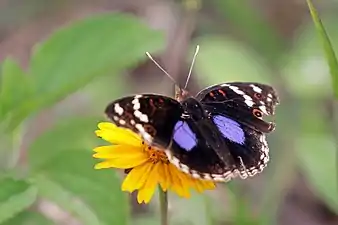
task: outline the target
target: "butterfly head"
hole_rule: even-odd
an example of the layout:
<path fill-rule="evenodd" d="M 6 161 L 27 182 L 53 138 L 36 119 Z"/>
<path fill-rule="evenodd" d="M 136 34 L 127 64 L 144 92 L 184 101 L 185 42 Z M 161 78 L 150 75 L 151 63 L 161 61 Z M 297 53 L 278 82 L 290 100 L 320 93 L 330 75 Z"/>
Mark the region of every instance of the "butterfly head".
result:
<path fill-rule="evenodd" d="M 185 89 L 178 87 L 177 86 L 175 93 L 175 99 L 180 102 L 184 101 L 185 100 L 190 97 L 191 97 L 190 93 Z"/>

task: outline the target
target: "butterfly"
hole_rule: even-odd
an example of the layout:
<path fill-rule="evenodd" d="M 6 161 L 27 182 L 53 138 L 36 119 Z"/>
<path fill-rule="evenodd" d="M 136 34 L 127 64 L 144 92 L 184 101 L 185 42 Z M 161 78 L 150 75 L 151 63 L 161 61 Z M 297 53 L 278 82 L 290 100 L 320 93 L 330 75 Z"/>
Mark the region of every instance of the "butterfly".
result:
<path fill-rule="evenodd" d="M 249 82 L 229 82 L 208 87 L 199 92 L 196 96 L 191 96 L 185 89 L 181 89 L 176 99 L 167 96 L 155 94 L 144 94 L 128 96 L 115 100 L 107 106 L 105 113 L 118 126 L 127 128 L 140 135 L 149 145 L 158 147 L 164 150 L 170 162 L 180 170 L 196 178 L 217 181 L 228 181 L 236 176 L 245 179 L 263 171 L 269 160 L 269 150 L 265 135 L 275 130 L 275 123 L 266 121 L 263 117 L 275 114 L 275 108 L 279 103 L 279 98 L 273 87 L 264 84 Z"/>

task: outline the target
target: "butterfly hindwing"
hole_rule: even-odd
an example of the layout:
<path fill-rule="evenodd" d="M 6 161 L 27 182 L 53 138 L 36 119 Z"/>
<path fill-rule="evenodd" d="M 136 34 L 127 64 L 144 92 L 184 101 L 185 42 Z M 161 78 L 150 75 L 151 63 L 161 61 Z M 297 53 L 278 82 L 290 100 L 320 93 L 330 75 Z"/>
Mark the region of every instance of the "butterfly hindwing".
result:
<path fill-rule="evenodd" d="M 184 121 L 179 121 L 175 126 L 172 139 L 172 143 L 169 149 L 166 149 L 166 153 L 171 163 L 172 163 L 183 172 L 190 174 L 195 178 L 220 181 L 227 181 L 234 177 L 233 171 L 236 169 L 235 164 L 229 150 L 228 150 L 223 138 L 220 138 L 219 141 L 212 135 L 218 132 L 216 126 L 214 130 L 213 123 L 209 123 L 213 126 L 208 128 L 209 124 L 204 127 L 204 131 L 211 131 L 203 133 L 198 124 L 190 120 L 186 120 Z M 220 144 L 219 148 L 215 149 L 212 145 L 215 146 L 218 142 L 222 142 L 224 144 Z M 216 149 L 221 150 L 221 158 Z M 210 146 L 211 140 L 213 140 L 211 145 Z M 208 143 L 208 138 L 210 138 Z"/>
<path fill-rule="evenodd" d="M 266 166 L 269 159 L 268 151 L 269 152 L 267 143 L 265 139 L 265 134 L 264 134 L 236 121 L 229 117 L 222 115 L 213 114 L 211 118 L 224 138 L 226 144 L 230 152 L 233 159 L 234 159 L 236 168 L 233 172 L 234 175 L 238 175 L 244 179 L 249 176 L 253 176 L 258 173 L 262 171 Z"/>
<path fill-rule="evenodd" d="M 188 120 L 178 122 L 174 130 L 172 143 L 170 147 L 166 152 L 171 162 L 184 172 L 191 174 L 195 178 L 220 181 L 227 181 L 238 176 L 244 179 L 260 172 L 265 168 L 269 160 L 268 149 L 264 134 L 232 119 L 223 115 L 211 114 L 210 121 L 214 125 L 209 129 L 205 125 L 202 130 L 200 124 Z M 215 142 L 223 142 L 219 148 L 215 148 Z M 219 135 L 221 135 L 221 139 L 219 141 Z M 223 154 L 223 159 L 219 156 Z M 215 132 L 218 135 L 214 136 Z"/>

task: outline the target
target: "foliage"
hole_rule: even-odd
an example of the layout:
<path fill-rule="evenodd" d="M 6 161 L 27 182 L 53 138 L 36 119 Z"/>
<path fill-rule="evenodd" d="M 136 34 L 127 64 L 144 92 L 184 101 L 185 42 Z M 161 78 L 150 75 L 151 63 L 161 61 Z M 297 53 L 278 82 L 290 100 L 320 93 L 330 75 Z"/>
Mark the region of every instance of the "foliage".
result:
<path fill-rule="evenodd" d="M 306 170 L 309 179 L 320 194 L 332 209 L 333 211 L 338 212 L 338 172 L 337 168 L 338 164 L 337 160 L 338 158 L 338 136 L 335 136 L 336 140 L 336 152 L 331 142 L 324 137 L 322 143 L 319 138 L 316 144 L 320 148 L 324 147 L 324 151 L 317 151 L 310 155 L 302 153 L 303 157 L 302 157 L 304 169 Z M 335 110 L 338 103 L 338 62 L 332 45 L 329 37 L 318 15 L 317 11 L 310 0 L 307 0 L 311 15 L 320 38 L 322 40 L 323 48 L 330 71 L 334 95 L 336 100 L 333 102 Z M 338 124 L 337 115 L 338 111 L 334 110 L 333 130 L 336 130 L 335 135 L 337 135 Z M 323 167 L 315 169 L 311 166 L 315 164 L 319 164 Z M 335 171 L 331 173 L 327 171 Z"/>
<path fill-rule="evenodd" d="M 93 171 L 92 148 L 100 142 L 93 133 L 97 122 L 104 120 L 101 114 L 108 101 L 127 93 L 123 72 L 134 67 L 145 59 L 144 51 L 155 52 L 164 48 L 163 34 L 150 29 L 137 18 L 123 14 L 115 13 L 90 17 L 61 28 L 33 49 L 30 63 L 27 70 L 23 70 L 17 62 L 10 58 L 5 59 L 1 66 L 0 103 L 0 224 L 10 225 L 55 224 L 52 220 L 38 210 L 41 200 L 46 200 L 65 210 L 83 224 L 93 225 L 124 224 L 158 224 L 158 206 L 151 215 L 130 220 L 130 211 L 127 196 L 120 191 L 120 176 L 116 171 Z M 338 213 L 337 172 L 334 147 L 334 139 L 331 133 L 332 121 L 323 102 L 332 101 L 332 96 L 338 96 L 338 68 L 333 49 L 338 50 L 327 40 L 330 33 L 331 43 L 337 43 L 336 15 L 324 17 L 326 32 L 310 0 L 309 4 L 315 24 L 304 24 L 295 35 L 297 39 L 291 41 L 292 47 L 286 48 L 286 42 L 247 1 L 211 1 L 211 6 L 215 8 L 219 17 L 231 21 L 245 40 L 226 34 L 206 32 L 196 38 L 190 46 L 193 52 L 197 43 L 201 48 L 194 68 L 199 83 L 205 86 L 220 82 L 238 80 L 276 84 L 281 92 L 282 103 L 277 112 L 277 130 L 268 138 L 271 151 L 271 163 L 262 177 L 259 186 L 264 194 L 250 200 L 241 191 L 242 183 L 235 181 L 228 185 L 220 185 L 220 193 L 225 193 L 232 206 L 230 210 L 224 209 L 223 199 L 210 195 L 202 196 L 194 194 L 191 200 L 171 198 L 170 202 L 174 205 L 171 214 L 172 224 L 191 224 L 206 225 L 226 223 L 241 224 L 275 224 L 278 207 L 282 204 L 285 191 L 292 181 L 296 170 L 301 169 L 313 191 L 334 211 Z M 49 108 L 58 109 L 62 115 L 54 116 L 51 126 L 29 144 L 24 162 L 18 162 L 22 155 L 22 140 L 35 116 Z M 61 102 L 80 93 L 90 97 L 90 107 L 75 115 L 66 107 L 57 108 Z M 323 46 L 314 38 L 316 31 L 320 35 Z M 210 29 L 199 25 L 198 30 Z"/>
<path fill-rule="evenodd" d="M 144 59 L 146 51 L 158 51 L 163 45 L 163 38 L 161 34 L 152 30 L 133 17 L 117 13 L 96 16 L 77 22 L 61 29 L 56 32 L 44 42 L 35 47 L 28 70 L 24 72 L 17 63 L 11 59 L 6 59 L 2 64 L 2 70 L 0 96 L 0 118 L 2 135 L 9 138 L 2 139 L 1 152 L 10 152 L 6 161 L 12 161 L 9 165 L 3 166 L 2 170 L 16 177 L 22 175 L 23 169 L 28 169 L 28 173 L 21 179 L 4 177 L 0 182 L 0 223 L 13 224 L 47 224 L 48 219 L 36 212 L 26 210 L 39 203 L 39 198 L 46 199 L 70 212 L 85 224 L 127 224 L 129 211 L 127 206 L 126 196 L 121 193 L 118 175 L 112 171 L 94 171 L 93 167 L 95 163 L 91 157 L 91 149 L 98 142 L 93 133 L 97 122 L 104 118 L 84 115 L 67 119 L 55 125 L 34 140 L 28 148 L 28 155 L 27 168 L 23 168 L 18 164 L 17 157 L 20 152 L 20 139 L 26 127 L 25 123 L 31 116 L 48 107 L 52 106 L 96 79 L 110 74 L 116 77 L 126 68 L 139 62 Z"/>

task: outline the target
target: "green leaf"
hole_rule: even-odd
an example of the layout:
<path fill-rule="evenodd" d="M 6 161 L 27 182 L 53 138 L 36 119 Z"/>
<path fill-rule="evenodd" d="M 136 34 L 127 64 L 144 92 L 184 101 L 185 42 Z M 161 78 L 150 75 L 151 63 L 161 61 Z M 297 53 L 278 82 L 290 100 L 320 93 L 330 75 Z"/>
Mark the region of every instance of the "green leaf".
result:
<path fill-rule="evenodd" d="M 94 117 L 72 117 L 64 120 L 58 123 L 50 129 L 46 131 L 40 136 L 35 139 L 33 143 L 29 146 L 28 153 L 28 160 L 30 167 L 32 171 L 40 169 L 54 157 L 60 154 L 66 154 L 69 149 L 81 150 L 86 149 L 89 151 L 100 141 L 96 136 L 94 132 L 97 128 L 97 124 L 100 120 Z"/>
<path fill-rule="evenodd" d="M 32 186 L 25 181 L 21 180 L 15 180 L 11 178 L 4 178 L 0 180 L 0 224 L 11 218 L 22 211 L 26 209 L 34 203 L 36 199 L 37 191 L 36 187 Z"/>
<path fill-rule="evenodd" d="M 324 103 L 320 100 L 318 101 L 314 101 L 313 99 L 303 99 L 297 103 L 298 105 L 299 114 L 302 115 L 297 119 L 298 121 L 300 130 L 297 132 L 311 134 L 317 135 L 315 134 L 320 134 L 327 133 L 331 129 L 330 125 L 327 120 L 323 119 L 323 115 L 327 115 L 327 108 L 323 107 L 312 107 L 315 105 L 320 106 Z M 286 111 L 284 115 L 287 115 L 291 112 L 288 113 Z M 296 118 L 296 116 L 293 117 Z"/>
<path fill-rule="evenodd" d="M 338 212 L 338 173 L 337 168 L 338 150 L 336 153 L 333 145 L 333 141 L 325 139 L 321 139 L 316 135 L 316 144 L 320 144 L 315 151 L 307 155 L 301 154 L 305 170 L 307 170 L 307 174 L 309 179 L 323 198 L 332 209 Z M 338 62 L 333 47 L 326 31 L 318 15 L 317 11 L 311 1 L 307 0 L 308 6 L 315 26 L 318 34 L 319 35 L 323 45 L 323 49 L 325 52 L 326 60 L 329 66 L 335 99 L 338 100 Z M 332 122 L 332 126 L 336 136 L 336 141 L 337 143 L 338 133 L 337 127 L 338 123 L 338 114 L 337 101 L 333 105 L 334 111 L 333 109 L 334 118 Z M 311 142 L 308 139 L 307 142 Z M 318 149 L 320 149 L 320 155 Z M 312 164 L 317 163 L 319 164 Z"/>
<path fill-rule="evenodd" d="M 264 65 L 264 61 L 252 51 L 234 40 L 221 37 L 207 36 L 195 41 L 201 46 L 198 57 L 197 56 L 195 67 L 202 82 L 208 84 L 221 83 L 227 81 L 246 81 L 267 82 L 269 79 L 267 69 Z"/>
<path fill-rule="evenodd" d="M 54 223 L 41 214 L 37 212 L 31 211 L 23 211 L 11 219 L 2 224 L 3 225 L 53 225 Z"/>
<path fill-rule="evenodd" d="M 84 151 L 83 152 L 71 150 L 68 152 L 62 153 L 52 159 L 33 179 L 39 190 L 39 195 L 56 203 L 74 215 L 85 224 L 92 225 L 103 225 L 118 224 L 120 225 L 127 224 L 129 214 L 128 212 L 126 194 L 121 191 L 120 187 L 121 183 L 116 173 L 111 170 L 93 170 L 94 161 L 90 152 Z"/>
<path fill-rule="evenodd" d="M 119 77 L 109 76 L 105 76 L 98 79 L 94 82 L 92 82 L 81 91 L 86 95 L 90 105 L 90 109 L 88 109 L 89 113 L 97 115 L 102 115 L 105 107 L 112 101 L 122 96 L 129 87 L 128 81 L 121 76 Z M 113 87 L 112 89 L 112 84 L 120 84 Z"/>
<path fill-rule="evenodd" d="M 326 202 L 334 211 L 338 213 L 338 181 L 337 179 L 338 175 L 334 141 L 327 136 L 322 136 L 318 135 L 308 135 L 298 138 L 297 149 L 297 153 L 303 170 L 308 179 L 317 192 Z"/>
<path fill-rule="evenodd" d="M 338 99 L 338 64 L 336 56 L 334 51 L 329 37 L 318 15 L 317 11 L 310 0 L 307 0 L 308 6 L 315 26 L 320 37 L 322 41 L 324 52 L 325 50 L 326 59 L 329 65 L 333 88 L 336 99 Z"/>
<path fill-rule="evenodd" d="M 0 118 L 5 116 L 14 109 L 23 103 L 29 97 L 30 91 L 30 85 L 28 82 L 28 77 L 16 62 L 8 58 L 3 63 L 1 69 L 2 69 L 0 87 Z"/>
<path fill-rule="evenodd" d="M 313 100 L 326 98 L 332 95 L 332 91 L 329 70 L 321 49 L 317 41 L 312 37 L 316 34 L 310 28 L 299 31 L 298 40 L 296 41 L 292 50 L 284 55 L 283 63 L 281 63 L 280 71 L 286 83 L 286 87 L 294 95 L 303 99 L 307 98 Z M 313 91 L 316 89 L 321 91 Z"/>
<path fill-rule="evenodd" d="M 213 4 L 215 4 L 217 10 L 221 12 L 232 24 L 236 29 L 236 31 L 242 32 L 242 36 L 248 40 L 248 41 L 259 53 L 264 55 L 266 59 L 271 61 L 276 60 L 282 51 L 284 43 L 282 39 L 277 33 L 274 27 L 269 24 L 266 19 L 262 17 L 260 12 L 253 7 L 249 1 L 226 1 L 212 0 Z"/>
<path fill-rule="evenodd" d="M 157 31 L 153 31 L 135 17 L 124 14 L 113 14 L 99 15 L 75 23 L 56 32 L 48 40 L 36 47 L 29 68 L 29 74 L 34 86 L 35 96 L 19 108 L 13 126 L 14 126 L 31 112 L 53 104 L 92 81 L 95 77 L 105 75 L 109 73 L 115 76 L 121 72 L 145 58 L 145 51 L 157 51 L 162 47 L 164 42 L 162 34 Z"/>
<path fill-rule="evenodd" d="M 283 55 L 283 59 L 280 63 L 280 69 L 286 83 L 286 87 L 295 95 L 301 97 L 302 99 L 306 98 L 311 100 L 316 99 L 322 100 L 324 98 L 332 97 L 333 89 L 329 67 L 324 54 L 323 53 L 322 43 L 315 38 L 318 34 L 312 22 L 303 26 L 301 26 L 295 35 L 296 39 L 294 40 L 293 47 L 290 51 Z M 336 17 L 327 16 L 321 20 L 325 21 L 325 29 L 330 34 L 330 38 L 333 44 L 338 41 L 338 31 L 336 28 Z M 336 52 L 338 49 L 338 45 L 333 46 Z M 319 91 L 314 91 L 314 89 L 321 90 Z"/>

